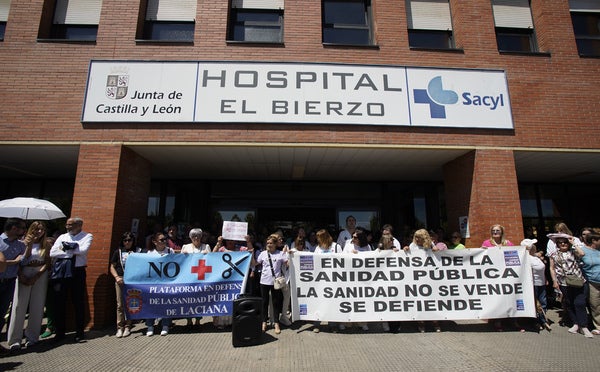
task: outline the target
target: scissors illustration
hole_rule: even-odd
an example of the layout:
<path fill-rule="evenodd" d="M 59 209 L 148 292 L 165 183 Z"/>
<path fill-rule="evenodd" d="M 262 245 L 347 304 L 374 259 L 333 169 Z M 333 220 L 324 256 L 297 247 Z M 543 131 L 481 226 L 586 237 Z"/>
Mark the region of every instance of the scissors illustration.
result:
<path fill-rule="evenodd" d="M 225 253 L 222 258 L 224 262 L 228 264 L 231 267 L 227 269 L 222 273 L 222 278 L 227 279 L 232 276 L 233 270 L 234 270 L 242 276 L 245 276 L 245 272 L 244 274 L 237 266 L 238 265 L 247 259 L 248 259 L 249 256 L 245 256 L 236 262 L 232 264 L 232 257 L 229 253 Z"/>

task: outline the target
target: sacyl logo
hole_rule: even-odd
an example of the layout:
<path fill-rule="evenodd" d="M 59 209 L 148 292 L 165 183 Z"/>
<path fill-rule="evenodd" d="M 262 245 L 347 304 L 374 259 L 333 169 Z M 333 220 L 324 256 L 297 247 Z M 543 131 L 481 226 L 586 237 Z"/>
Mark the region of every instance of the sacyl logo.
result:
<path fill-rule="evenodd" d="M 414 89 L 414 97 L 415 103 L 419 103 L 428 104 L 430 108 L 430 117 L 436 119 L 442 119 L 446 118 L 445 105 L 450 105 L 458 103 L 459 95 L 454 90 L 444 90 L 441 76 L 435 76 L 428 84 L 427 89 Z M 496 96 L 488 95 L 484 96 L 473 94 L 470 92 L 464 92 L 461 94 L 462 100 L 462 105 L 467 106 L 479 106 L 486 107 L 493 112 L 499 107 L 504 107 L 504 96 L 502 93 Z"/>
<path fill-rule="evenodd" d="M 444 105 L 450 104 L 454 104 L 458 102 L 458 94 L 451 90 L 444 90 L 442 86 L 442 81 L 441 76 L 436 76 L 428 84 L 427 90 L 421 89 L 414 89 L 414 97 L 415 103 L 422 103 L 429 104 L 430 110 L 430 114 L 432 118 L 446 118 L 446 114 Z"/>

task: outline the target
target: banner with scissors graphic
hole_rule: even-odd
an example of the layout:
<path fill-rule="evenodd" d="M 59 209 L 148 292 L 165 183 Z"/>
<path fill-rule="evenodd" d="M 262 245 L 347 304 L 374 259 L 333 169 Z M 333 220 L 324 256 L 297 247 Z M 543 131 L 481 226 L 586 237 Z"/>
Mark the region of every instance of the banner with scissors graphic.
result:
<path fill-rule="evenodd" d="M 251 259 L 250 252 L 228 252 L 226 253 L 190 254 L 172 254 L 161 256 L 139 253 L 132 254 L 128 257 L 124 277 L 124 300 L 127 316 L 131 319 L 174 318 L 232 315 L 232 302 L 243 292 Z"/>

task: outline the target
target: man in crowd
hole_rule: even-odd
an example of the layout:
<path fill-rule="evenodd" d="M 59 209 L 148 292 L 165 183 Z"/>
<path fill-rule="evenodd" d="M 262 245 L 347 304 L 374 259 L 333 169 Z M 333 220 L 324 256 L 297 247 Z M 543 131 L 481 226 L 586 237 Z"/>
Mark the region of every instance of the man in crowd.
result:
<path fill-rule="evenodd" d="M 4 327 L 5 321 L 4 315 L 7 311 L 13 298 L 15 284 L 18 272 L 19 264 L 22 258 L 26 248 L 24 243 L 18 239 L 26 232 L 26 225 L 24 220 L 17 218 L 8 218 L 4 227 L 4 231 L 0 236 L 0 254 L 2 254 L 4 263 L 0 263 L 0 327 L 0 331 Z M 4 272 L 1 268 L 5 267 Z"/>
<path fill-rule="evenodd" d="M 84 333 L 87 289 L 86 291 L 86 276 L 87 254 L 92 242 L 93 235 L 82 230 L 83 220 L 78 217 L 72 217 L 67 220 L 66 225 L 67 233 L 60 235 L 56 240 L 51 250 L 50 255 L 52 258 L 75 259 L 71 277 L 58 279 L 54 281 L 53 286 L 55 297 L 56 332 L 55 341 L 61 341 L 65 336 L 66 321 L 65 316 L 66 312 L 65 310 L 68 290 L 70 291 L 74 307 L 76 330 L 75 342 L 81 342 L 84 338 Z"/>

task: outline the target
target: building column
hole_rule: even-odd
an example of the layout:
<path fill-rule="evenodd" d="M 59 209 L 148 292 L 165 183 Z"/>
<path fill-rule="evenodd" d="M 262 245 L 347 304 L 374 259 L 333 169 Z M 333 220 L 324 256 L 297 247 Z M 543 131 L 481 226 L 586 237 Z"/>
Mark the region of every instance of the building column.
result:
<path fill-rule="evenodd" d="M 514 158 L 512 150 L 485 149 L 473 151 L 445 164 L 443 169 L 448 217 L 448 229 L 452 231 L 459 231 L 459 217 L 468 216 L 470 238 L 466 238 L 466 246 L 470 248 L 480 247 L 482 242 L 490 237 L 490 227 L 495 224 L 499 224 L 505 227 L 506 237 L 515 244 L 519 244 L 523 237 L 523 226 L 518 186 Z"/>
<path fill-rule="evenodd" d="M 94 238 L 88 255 L 87 278 L 87 287 L 89 311 L 88 327 L 105 327 L 115 320 L 115 300 L 114 281 L 109 272 L 109 262 L 112 251 L 117 247 L 123 232 L 131 230 L 132 219 L 138 219 L 140 227 L 145 226 L 147 211 L 147 203 L 150 191 L 150 163 L 131 150 L 119 144 L 81 144 L 80 149 L 74 191 L 71 215 L 83 218 L 84 222 L 83 229 L 93 234 Z"/>

